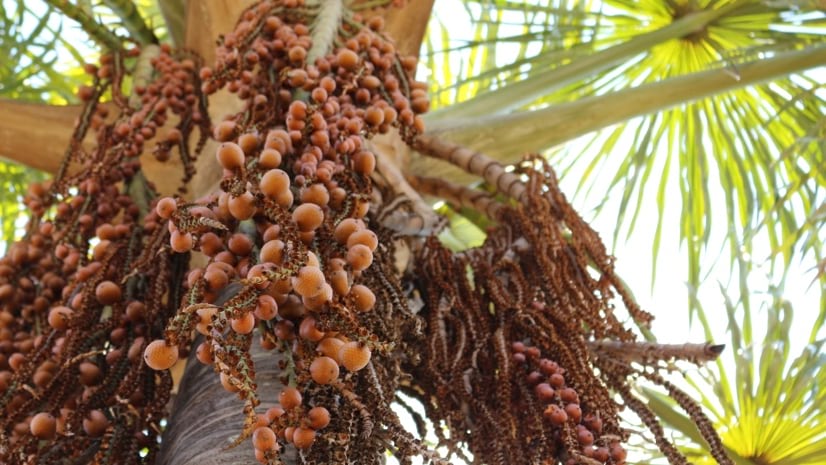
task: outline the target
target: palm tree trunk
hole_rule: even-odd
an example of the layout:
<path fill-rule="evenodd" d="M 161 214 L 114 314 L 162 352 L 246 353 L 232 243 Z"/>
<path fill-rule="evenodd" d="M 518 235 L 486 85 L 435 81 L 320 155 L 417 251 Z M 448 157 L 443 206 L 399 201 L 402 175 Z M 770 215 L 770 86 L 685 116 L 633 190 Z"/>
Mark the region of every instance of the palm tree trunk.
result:
<path fill-rule="evenodd" d="M 201 364 L 194 356 L 194 349 L 189 358 L 170 416 L 168 429 L 164 432 L 163 441 L 157 463 L 161 465 L 190 465 L 249 464 L 256 463 L 251 443 L 247 441 L 237 447 L 225 450 L 239 434 L 243 426 L 242 401 L 234 394 L 227 392 L 217 380 L 217 376 L 212 367 Z M 250 349 L 256 370 L 256 379 L 262 399 L 261 411 L 278 404 L 274 401 L 282 387 L 279 380 L 278 357 L 275 352 L 262 350 L 258 339 Z M 295 457 L 288 454 L 281 454 L 285 465 L 295 464 Z"/>

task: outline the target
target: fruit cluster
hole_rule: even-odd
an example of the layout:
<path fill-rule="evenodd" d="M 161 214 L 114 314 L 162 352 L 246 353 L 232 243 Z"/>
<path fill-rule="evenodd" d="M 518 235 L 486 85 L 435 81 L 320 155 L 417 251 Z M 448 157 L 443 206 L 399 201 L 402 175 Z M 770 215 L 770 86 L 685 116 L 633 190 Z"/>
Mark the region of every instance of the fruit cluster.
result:
<path fill-rule="evenodd" d="M 65 458 L 100 463 L 136 463 L 154 458 L 172 382 L 169 373 L 155 373 L 144 366 L 141 355 L 147 342 L 160 336 L 181 295 L 174 284 L 182 279 L 187 257 L 166 253 L 158 246 L 169 240 L 167 231 L 152 220 L 147 206 L 155 192 L 141 174 L 139 156 L 153 138 L 166 154 L 174 143 L 184 160 L 193 159 L 185 142 L 196 127 L 209 128 L 201 103 L 197 60 L 175 55 L 165 46 L 150 59 L 138 49 L 102 56 L 100 66 L 86 65 L 86 70 L 94 79 L 94 85 L 78 90 L 84 106 L 60 172 L 52 182 L 32 185 L 25 201 L 31 213 L 25 236 L 0 261 L 0 449 L 0 463 L 56 462 Z M 145 75 L 134 73 L 136 98 L 129 101 L 120 91 L 127 70 L 145 65 Z M 178 123 L 159 139 L 157 132 L 172 117 Z M 92 150 L 85 143 L 89 132 L 95 137 Z M 107 91 L 113 100 L 105 104 L 100 102 Z"/>
<path fill-rule="evenodd" d="M 198 252 L 207 263 L 189 270 L 182 308 L 169 324 L 164 338 L 149 343 L 144 354 L 147 365 L 161 371 L 176 363 L 179 348 L 188 345 L 193 328 L 205 338 L 195 349 L 199 361 L 213 366 L 225 388 L 243 398 L 246 421 L 237 443 L 251 436 L 258 458 L 263 462 L 277 463 L 279 451 L 291 443 L 310 461 L 341 454 L 336 442 L 341 433 L 369 438 L 376 433 L 390 439 L 402 456 L 416 454 L 422 446 L 399 426 L 388 399 L 370 392 L 394 392 L 403 335 L 414 320 L 391 271 L 393 244 L 370 212 L 376 158 L 367 141 L 374 135 L 394 130 L 408 140 L 423 129 L 419 114 L 429 107 L 423 85 L 412 80 L 416 59 L 398 57 L 392 44 L 381 35 L 382 21 L 376 17 L 363 26 L 353 19 L 341 25 L 313 22 L 315 12 L 298 4 L 292 7 L 285 2 L 263 2 L 246 11 L 235 30 L 223 37 L 215 67 L 201 69 L 202 89 L 209 94 L 225 87 L 243 101 L 243 110 L 214 125 L 215 158 L 223 173 L 219 190 L 192 202 L 170 197 L 159 199 L 154 210 L 169 231 L 169 248 L 176 253 Z M 256 411 L 261 402 L 250 350 L 255 330 L 262 335 L 262 346 L 282 357 L 284 385 L 279 408 Z M 342 44 L 321 54 L 312 40 L 310 23 L 316 28 L 333 27 Z M 381 452 L 381 442 L 370 440 L 364 448 L 349 448 L 350 461 Z M 381 412 L 386 419 L 373 431 L 372 412 Z M 354 415 L 362 426 L 351 426 Z"/>
<path fill-rule="evenodd" d="M 564 463 L 572 465 L 578 463 L 584 456 L 602 464 L 608 463 L 609 456 L 614 464 L 620 465 L 625 463 L 626 451 L 620 444 L 620 437 L 612 435 L 603 435 L 603 426 L 599 411 L 592 412 L 590 406 L 582 403 L 576 390 L 566 385 L 565 370 L 552 360 L 542 357 L 539 349 L 517 341 L 512 344 L 512 359 L 521 368 L 525 383 L 532 388 L 535 397 L 544 407 L 543 416 L 550 427 L 549 436 L 560 438 L 558 448 L 564 450 L 568 457 Z M 569 447 L 575 443 L 577 447 Z"/>

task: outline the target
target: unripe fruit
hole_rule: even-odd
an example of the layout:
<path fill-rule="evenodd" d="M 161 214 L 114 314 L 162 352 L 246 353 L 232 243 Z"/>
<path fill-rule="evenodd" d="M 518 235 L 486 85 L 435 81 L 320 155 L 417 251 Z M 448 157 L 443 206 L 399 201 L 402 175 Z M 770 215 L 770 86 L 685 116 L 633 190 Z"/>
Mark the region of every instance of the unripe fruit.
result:
<path fill-rule="evenodd" d="M 144 359 L 149 367 L 155 370 L 164 370 L 172 367 L 178 361 L 178 347 L 173 345 L 168 345 L 165 340 L 160 339 L 152 342 L 147 346 L 144 352 Z"/>
<path fill-rule="evenodd" d="M 370 362 L 371 356 L 371 352 L 368 347 L 356 341 L 351 341 L 342 345 L 338 354 L 338 360 L 343 367 L 350 371 L 357 371 L 363 369 Z"/>
<path fill-rule="evenodd" d="M 333 359 L 326 356 L 321 356 L 314 359 L 310 366 L 310 373 L 312 378 L 316 383 L 324 385 L 330 384 L 338 378 L 339 374 L 339 364 Z"/>

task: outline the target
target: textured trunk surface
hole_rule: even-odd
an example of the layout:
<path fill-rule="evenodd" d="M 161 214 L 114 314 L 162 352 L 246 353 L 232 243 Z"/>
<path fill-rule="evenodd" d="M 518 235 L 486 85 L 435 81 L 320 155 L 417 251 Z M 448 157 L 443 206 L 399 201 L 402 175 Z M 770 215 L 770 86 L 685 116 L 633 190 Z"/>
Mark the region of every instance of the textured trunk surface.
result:
<path fill-rule="evenodd" d="M 251 443 L 247 440 L 239 446 L 228 450 L 224 450 L 237 436 L 243 427 L 244 417 L 242 411 L 243 403 L 237 395 L 224 390 L 211 366 L 203 365 L 196 360 L 194 349 L 188 360 L 183 379 L 176 396 L 168 427 L 164 434 L 158 465 L 184 465 L 253 464 L 257 463 Z M 278 404 L 272 401 L 277 398 L 282 386 L 278 378 L 278 352 L 264 351 L 256 339 L 251 350 L 256 370 L 256 379 L 262 401 L 259 412 Z M 293 457 L 282 454 L 285 465 L 296 463 Z"/>

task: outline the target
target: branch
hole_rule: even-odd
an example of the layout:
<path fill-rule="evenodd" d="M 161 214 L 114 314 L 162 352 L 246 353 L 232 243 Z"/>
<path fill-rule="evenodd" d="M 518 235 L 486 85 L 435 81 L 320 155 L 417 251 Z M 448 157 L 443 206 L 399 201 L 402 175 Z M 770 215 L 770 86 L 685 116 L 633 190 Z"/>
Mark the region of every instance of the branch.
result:
<path fill-rule="evenodd" d="M 779 53 L 772 57 L 738 66 L 739 76 L 735 77 L 722 68 L 689 74 L 601 95 L 581 99 L 574 102 L 558 104 L 540 110 L 482 117 L 435 121 L 427 127 L 434 133 L 448 132 L 451 140 L 478 148 L 484 147 L 485 151 L 501 161 L 517 160 L 524 151 L 537 151 L 572 139 L 634 117 L 661 111 L 674 106 L 748 86 L 758 84 L 821 65 L 826 61 L 826 43 L 791 52 Z"/>
<path fill-rule="evenodd" d="M 581 99 L 574 102 L 559 104 L 539 110 L 484 117 L 433 121 L 428 127 L 428 132 L 484 152 L 504 164 L 516 163 L 524 153 L 540 151 L 637 116 L 658 112 L 674 106 L 775 79 L 821 65 L 826 61 L 826 45 L 822 44 L 796 51 L 781 53 L 769 58 L 738 66 L 739 79 L 722 69 L 694 73 L 601 95 Z M 465 173 L 441 163 L 421 158 L 411 160 L 411 173 L 425 174 L 434 170 L 446 170 L 444 175 L 455 182 L 466 183 L 472 179 Z"/>
<path fill-rule="evenodd" d="M 407 176 L 411 186 L 421 194 L 437 197 L 458 208 L 466 208 L 483 213 L 493 220 L 499 220 L 504 205 L 493 198 L 489 193 L 453 183 L 441 178 L 416 176 Z"/>
<path fill-rule="evenodd" d="M 312 3 L 318 4 L 319 12 L 312 25 L 312 45 L 307 56 L 307 63 L 315 63 L 317 58 L 326 56 L 331 50 L 339 30 L 344 12 L 343 0 L 327 0 L 323 4 L 316 0 Z"/>
<path fill-rule="evenodd" d="M 118 50 L 122 48 L 122 40 L 110 30 L 96 21 L 88 14 L 80 8 L 66 0 L 46 0 L 49 4 L 58 9 L 65 15 L 79 23 L 84 31 L 97 42 L 108 49 L 114 50 Z"/>
<path fill-rule="evenodd" d="M 132 38 L 142 45 L 153 44 L 157 44 L 158 40 L 153 31 L 146 23 L 132 0 L 104 0 L 103 3 L 111 9 L 121 20 L 124 26 L 129 32 Z M 165 3 L 161 0 L 160 4 Z"/>
<path fill-rule="evenodd" d="M 599 355 L 607 356 L 612 359 L 627 362 L 635 362 L 643 364 L 650 364 L 657 361 L 684 360 L 699 364 L 716 360 L 724 349 L 726 345 L 715 345 L 709 342 L 705 343 L 665 344 L 642 342 L 598 341 L 588 343 L 590 349 Z"/>
<path fill-rule="evenodd" d="M 169 38 L 172 42 L 173 47 L 178 48 L 182 46 L 184 42 L 185 28 L 186 6 L 184 0 L 162 0 L 157 3 L 164 19 Z"/>
<path fill-rule="evenodd" d="M 468 173 L 481 177 L 499 192 L 515 199 L 520 200 L 525 191 L 525 187 L 518 175 L 506 171 L 504 166 L 494 159 L 480 152 L 476 152 L 464 146 L 438 138 L 432 135 L 424 134 L 417 138 L 414 147 L 419 152 L 448 162 Z"/>

